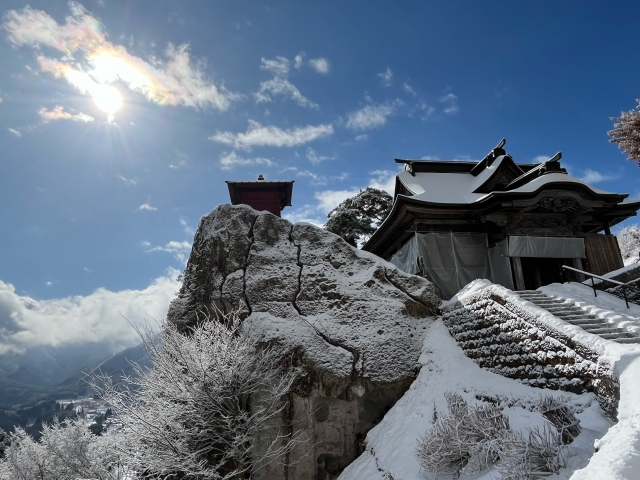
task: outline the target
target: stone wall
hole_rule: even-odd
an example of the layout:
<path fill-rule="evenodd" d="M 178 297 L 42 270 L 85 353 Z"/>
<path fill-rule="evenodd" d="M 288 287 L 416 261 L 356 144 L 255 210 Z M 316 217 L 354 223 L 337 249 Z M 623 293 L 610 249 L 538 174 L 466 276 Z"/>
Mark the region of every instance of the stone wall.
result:
<path fill-rule="evenodd" d="M 560 389 L 576 393 L 593 392 L 597 397 L 602 408 L 612 419 L 616 418 L 619 395 L 619 384 L 612 372 L 611 365 L 601 358 L 599 354 L 588 347 L 577 342 L 530 313 L 504 295 L 500 294 L 502 287 L 492 286 L 468 296 L 445 310 L 443 318 L 452 335 L 467 355 L 482 367 L 504 376 L 518 380 L 531 386 L 554 389 Z"/>

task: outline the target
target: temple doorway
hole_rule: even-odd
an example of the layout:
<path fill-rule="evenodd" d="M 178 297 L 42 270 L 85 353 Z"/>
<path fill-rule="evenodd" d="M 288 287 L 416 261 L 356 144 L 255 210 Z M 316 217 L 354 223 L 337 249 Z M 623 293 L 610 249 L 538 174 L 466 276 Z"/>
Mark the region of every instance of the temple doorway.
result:
<path fill-rule="evenodd" d="M 521 261 L 525 287 L 528 290 L 534 290 L 542 286 L 554 283 L 562 283 L 562 265 L 574 266 L 572 259 L 552 258 L 530 257 L 522 257 Z"/>

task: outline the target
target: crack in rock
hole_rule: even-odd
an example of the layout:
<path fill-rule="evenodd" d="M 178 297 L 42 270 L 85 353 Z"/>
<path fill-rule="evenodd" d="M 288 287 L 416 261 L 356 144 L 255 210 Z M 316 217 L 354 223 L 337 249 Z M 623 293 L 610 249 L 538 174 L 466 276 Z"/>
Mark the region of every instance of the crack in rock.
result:
<path fill-rule="evenodd" d="M 247 251 L 244 264 L 242 269 L 243 271 L 243 294 L 248 311 L 250 316 L 252 314 L 252 310 L 246 291 L 246 271 L 248 266 L 249 258 L 252 246 L 254 242 L 254 236 L 253 232 L 255 224 L 259 217 L 260 216 L 256 215 L 252 222 L 251 226 L 248 233 L 247 232 L 247 237 L 250 241 Z"/>
<path fill-rule="evenodd" d="M 292 244 L 297 248 L 297 259 L 296 263 L 299 268 L 298 277 L 298 285 L 292 303 L 298 314 L 302 316 L 303 315 L 300 308 L 297 304 L 297 299 L 301 291 L 302 285 L 301 286 L 302 277 L 302 273 L 303 265 L 300 260 L 301 256 L 301 245 L 296 244 L 293 238 L 293 229 L 294 225 L 292 223 L 291 229 L 289 235 L 289 239 Z"/>
<path fill-rule="evenodd" d="M 417 297 L 406 291 L 399 285 L 391 280 L 387 274 L 387 268 L 383 267 L 384 274 L 384 278 L 392 285 L 413 300 L 427 307 L 427 308 L 431 309 L 434 307 L 423 300 Z"/>
<path fill-rule="evenodd" d="M 321 330 L 303 317 L 303 321 L 309 325 L 325 342 L 331 345 L 336 347 L 341 348 L 351 353 L 353 358 L 352 363 L 351 382 L 357 380 L 358 374 L 357 368 L 357 364 L 360 359 L 360 353 L 357 349 L 337 340 L 333 339 L 327 335 Z"/>

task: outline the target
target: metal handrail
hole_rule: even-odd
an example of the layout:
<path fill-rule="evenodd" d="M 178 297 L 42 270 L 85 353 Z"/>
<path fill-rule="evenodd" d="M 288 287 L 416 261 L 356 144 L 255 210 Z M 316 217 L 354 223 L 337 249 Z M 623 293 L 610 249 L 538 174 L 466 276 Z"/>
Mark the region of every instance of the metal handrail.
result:
<path fill-rule="evenodd" d="M 562 264 L 561 269 L 564 270 L 570 270 L 581 274 L 590 277 L 595 298 L 597 295 L 597 291 L 595 285 L 594 278 L 614 284 L 622 287 L 623 294 L 627 309 L 630 308 L 626 292 L 626 285 L 625 283 L 610 279 L 568 266 Z M 571 281 L 569 278 L 569 284 Z M 564 275 L 563 278 L 564 281 Z"/>

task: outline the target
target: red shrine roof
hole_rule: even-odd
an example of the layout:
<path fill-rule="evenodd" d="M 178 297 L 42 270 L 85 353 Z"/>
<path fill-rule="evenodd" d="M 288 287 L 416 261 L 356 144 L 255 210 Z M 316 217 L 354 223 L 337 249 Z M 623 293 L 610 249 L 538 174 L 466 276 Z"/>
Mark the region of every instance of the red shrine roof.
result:
<path fill-rule="evenodd" d="M 232 205 L 242 204 L 246 204 L 257 210 L 267 210 L 279 216 L 282 209 L 287 206 L 291 206 L 292 192 L 294 180 L 276 180 L 266 181 L 261 174 L 257 180 L 226 181 L 229 191 L 230 198 Z"/>

